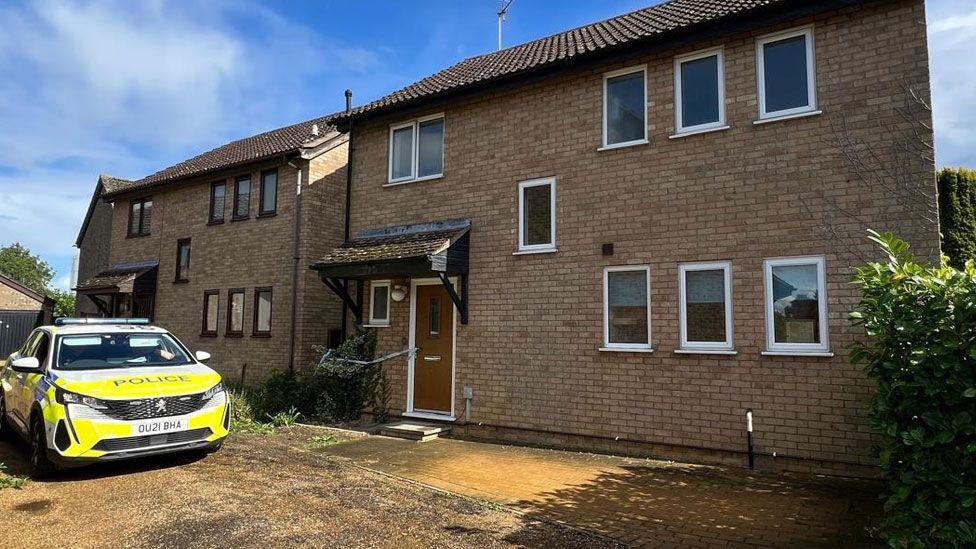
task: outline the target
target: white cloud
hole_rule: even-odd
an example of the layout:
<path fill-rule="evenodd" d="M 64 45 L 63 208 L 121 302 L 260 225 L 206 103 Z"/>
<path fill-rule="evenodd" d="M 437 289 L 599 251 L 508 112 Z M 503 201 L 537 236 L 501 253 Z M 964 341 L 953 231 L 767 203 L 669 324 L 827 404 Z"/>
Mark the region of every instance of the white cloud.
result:
<path fill-rule="evenodd" d="M 976 39 L 976 14 L 969 0 L 935 0 L 928 3 L 928 19 L 929 49 L 937 159 L 939 165 L 976 167 L 976 73 L 976 61 L 973 56 Z"/>

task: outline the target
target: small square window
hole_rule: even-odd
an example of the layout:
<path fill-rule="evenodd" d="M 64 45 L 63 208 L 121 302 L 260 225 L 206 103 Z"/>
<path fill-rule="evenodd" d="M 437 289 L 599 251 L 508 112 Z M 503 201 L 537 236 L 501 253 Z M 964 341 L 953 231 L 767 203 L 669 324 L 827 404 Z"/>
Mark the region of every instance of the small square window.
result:
<path fill-rule="evenodd" d="M 766 294 L 767 351 L 828 352 L 825 280 L 825 265 L 823 256 L 771 259 L 764 262 Z"/>
<path fill-rule="evenodd" d="M 439 177 L 443 175 L 444 125 L 443 115 L 435 115 L 391 127 L 390 132 L 389 159 L 389 183 L 395 183 Z"/>
<path fill-rule="evenodd" d="M 253 326 L 252 335 L 257 336 L 270 336 L 272 329 L 272 315 L 273 291 L 271 287 L 255 288 L 255 296 Z"/>
<path fill-rule="evenodd" d="M 622 266 L 604 268 L 604 347 L 620 349 L 650 349 L 650 270 L 648 266 Z"/>
<path fill-rule="evenodd" d="M 250 206 L 251 186 L 250 176 L 240 176 L 235 181 L 235 188 L 233 206 L 233 220 L 249 219 Z"/>
<path fill-rule="evenodd" d="M 391 285 L 390 281 L 375 281 L 371 283 L 370 304 L 369 325 L 378 326 L 384 326 L 389 325 L 390 321 L 389 311 L 390 291 Z"/>
<path fill-rule="evenodd" d="M 555 184 L 555 179 L 546 179 L 523 182 L 519 184 L 519 251 L 531 251 L 550 250 L 555 248 L 555 215 L 556 211 Z"/>
<path fill-rule="evenodd" d="M 270 215 L 275 213 L 277 208 L 278 170 L 268 170 L 261 173 L 260 205 L 259 215 Z"/>
<path fill-rule="evenodd" d="M 805 28 L 762 37 L 757 42 L 757 71 L 759 95 L 760 119 L 774 118 L 816 111 L 816 75 L 813 28 Z"/>
<path fill-rule="evenodd" d="M 218 331 L 219 307 L 219 290 L 209 290 L 204 292 L 204 301 L 202 326 L 201 335 L 208 336 L 216 336 Z"/>
<path fill-rule="evenodd" d="M 679 313 L 680 319 L 680 345 L 682 349 L 732 350 L 732 336 L 731 265 L 727 262 L 707 263 L 683 264 L 679 266 L 680 277 L 679 281 L 680 301 Z"/>
<path fill-rule="evenodd" d="M 721 48 L 675 58 L 675 91 L 676 133 L 693 132 L 725 126 L 724 98 L 724 57 Z"/>
<path fill-rule="evenodd" d="M 635 69 L 631 68 L 606 74 L 604 78 L 604 118 L 603 147 L 612 147 L 645 142 L 647 138 L 646 103 L 646 77 L 644 68 Z"/>

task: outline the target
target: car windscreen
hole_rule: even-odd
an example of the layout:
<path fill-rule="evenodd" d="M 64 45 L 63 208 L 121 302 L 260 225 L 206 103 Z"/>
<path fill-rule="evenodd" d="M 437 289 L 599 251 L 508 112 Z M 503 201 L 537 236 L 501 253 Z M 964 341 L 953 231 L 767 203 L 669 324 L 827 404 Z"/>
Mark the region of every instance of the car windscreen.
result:
<path fill-rule="evenodd" d="M 173 338 L 166 334 L 157 333 L 151 334 L 113 333 L 61 336 L 58 350 L 56 369 L 65 370 L 86 370 L 122 368 L 148 366 L 174 366 L 190 364 L 191 360 L 183 349 Z"/>

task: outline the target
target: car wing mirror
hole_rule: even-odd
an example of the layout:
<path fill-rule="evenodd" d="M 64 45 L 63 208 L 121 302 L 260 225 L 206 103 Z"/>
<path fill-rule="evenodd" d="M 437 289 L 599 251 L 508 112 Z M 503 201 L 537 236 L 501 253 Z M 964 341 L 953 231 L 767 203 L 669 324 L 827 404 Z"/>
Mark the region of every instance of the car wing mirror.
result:
<path fill-rule="evenodd" d="M 33 357 L 22 357 L 14 360 L 11 364 L 12 369 L 17 372 L 24 373 L 33 373 L 40 370 L 40 364 L 37 358 Z"/>
<path fill-rule="evenodd" d="M 196 360 L 202 363 L 206 363 L 210 360 L 212 356 L 209 352 L 203 351 L 196 351 L 195 356 Z"/>

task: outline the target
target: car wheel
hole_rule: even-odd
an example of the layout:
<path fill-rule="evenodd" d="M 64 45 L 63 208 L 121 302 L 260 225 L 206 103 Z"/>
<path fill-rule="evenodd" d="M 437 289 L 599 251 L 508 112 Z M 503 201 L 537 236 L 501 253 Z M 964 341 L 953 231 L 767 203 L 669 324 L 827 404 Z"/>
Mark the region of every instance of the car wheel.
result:
<path fill-rule="evenodd" d="M 10 439 L 11 429 L 7 421 L 7 416 L 3 391 L 0 389 L 0 440 Z"/>
<path fill-rule="evenodd" d="M 56 465 L 48 458 L 46 436 L 43 421 L 39 416 L 35 416 L 32 422 L 30 432 L 29 461 L 29 466 L 30 474 L 33 478 L 38 479 L 49 477 L 56 471 Z"/>

